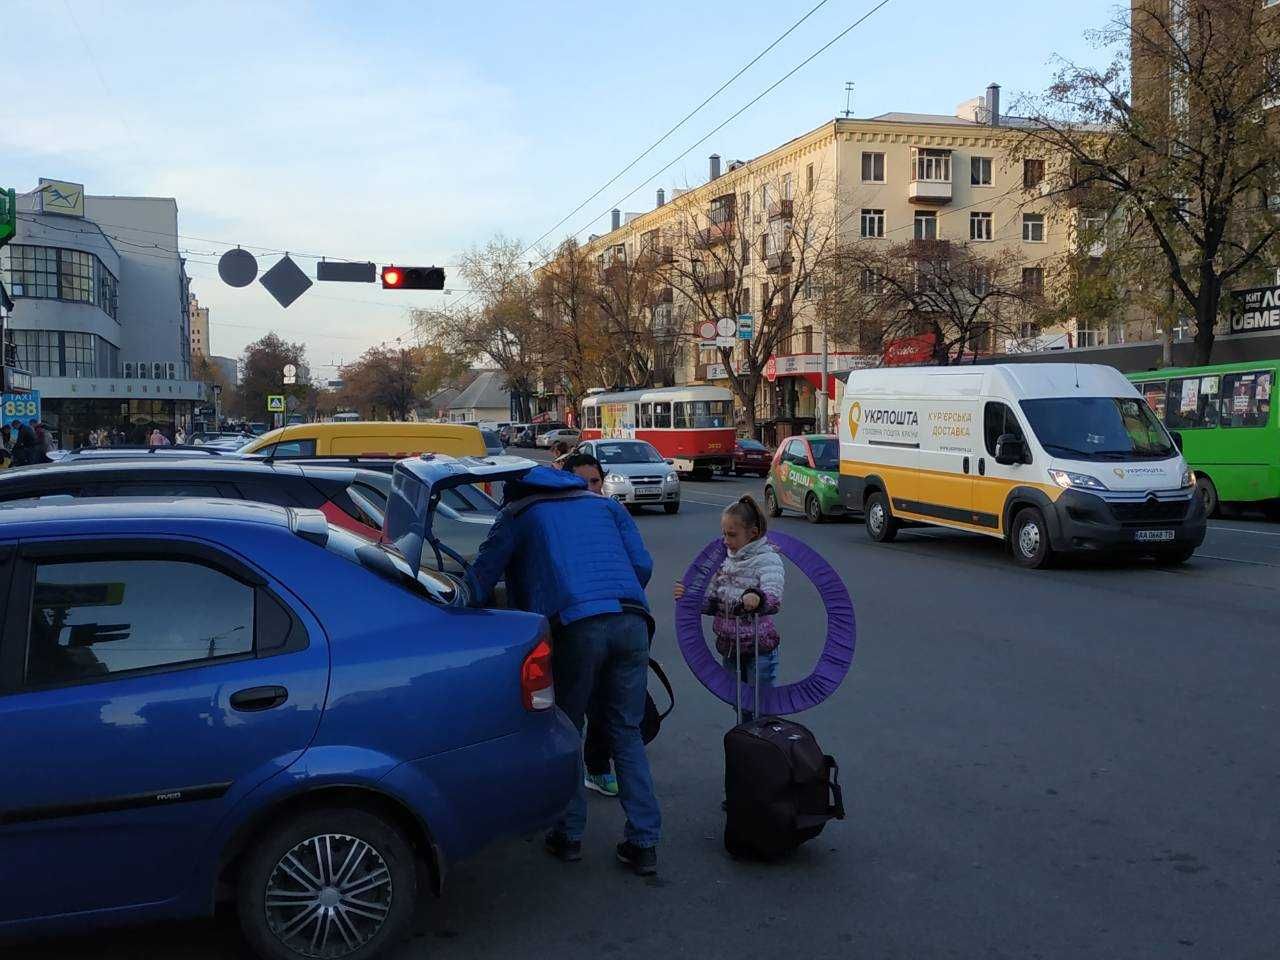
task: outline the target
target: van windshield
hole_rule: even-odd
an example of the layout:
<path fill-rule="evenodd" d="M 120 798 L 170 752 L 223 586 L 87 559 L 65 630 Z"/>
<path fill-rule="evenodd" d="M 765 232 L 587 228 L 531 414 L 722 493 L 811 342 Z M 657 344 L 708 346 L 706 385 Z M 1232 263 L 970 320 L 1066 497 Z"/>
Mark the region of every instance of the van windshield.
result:
<path fill-rule="evenodd" d="M 1174 456 L 1177 452 L 1156 416 L 1142 399 L 1101 397 L 1087 398 L 1070 397 L 1024 400 L 1020 405 L 1039 441 L 1049 454 L 1073 459 L 1100 460 L 1163 459 Z"/>

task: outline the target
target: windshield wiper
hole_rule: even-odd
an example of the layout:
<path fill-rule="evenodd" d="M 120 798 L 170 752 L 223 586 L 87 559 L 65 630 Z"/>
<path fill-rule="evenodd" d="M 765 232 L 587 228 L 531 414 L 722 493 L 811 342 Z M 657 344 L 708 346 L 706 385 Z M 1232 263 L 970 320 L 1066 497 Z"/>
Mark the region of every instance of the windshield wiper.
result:
<path fill-rule="evenodd" d="M 1073 455 L 1086 458 L 1092 458 L 1098 455 L 1097 452 L 1081 450 L 1064 445 L 1049 442 L 1043 443 L 1046 449 L 1051 449 L 1062 451 L 1068 455 Z"/>

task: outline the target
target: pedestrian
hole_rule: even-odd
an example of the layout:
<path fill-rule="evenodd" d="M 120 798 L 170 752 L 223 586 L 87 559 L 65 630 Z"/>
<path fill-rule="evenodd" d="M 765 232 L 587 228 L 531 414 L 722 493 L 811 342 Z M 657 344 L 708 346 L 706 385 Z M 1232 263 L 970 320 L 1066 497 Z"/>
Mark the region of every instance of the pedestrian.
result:
<path fill-rule="evenodd" d="M 584 784 L 586 788 L 607 797 L 613 798 L 619 795 L 618 781 L 613 769 L 607 721 L 603 705 L 603 699 L 598 689 L 588 704 L 583 754 L 585 770 Z M 561 460 L 560 468 L 578 476 L 587 482 L 588 490 L 593 493 L 602 494 L 604 476 L 602 466 L 593 455 L 582 453 L 574 453 Z"/>
<path fill-rule="evenodd" d="M 0 427 L 0 468 L 6 468 L 12 465 L 13 454 L 12 449 L 13 439 L 10 425 L 6 424 Z"/>
<path fill-rule="evenodd" d="M 184 429 L 180 426 L 177 426 L 175 433 L 175 444 L 180 446 L 186 444 L 187 440 Z"/>
<path fill-rule="evenodd" d="M 52 446 L 51 439 L 42 422 L 32 419 L 30 423 L 35 439 L 34 445 L 31 449 L 29 462 L 35 464 L 52 463 L 52 459 L 47 455 Z"/>
<path fill-rule="evenodd" d="M 762 687 L 772 686 L 777 676 L 780 638 L 772 616 L 779 611 L 784 588 L 785 572 L 781 557 L 766 537 L 767 521 L 764 513 L 752 496 L 746 495 L 723 511 L 721 521 L 722 536 L 727 550 L 726 558 L 709 582 L 704 596 L 702 613 L 714 616 L 713 627 L 717 649 L 726 668 L 734 672 L 740 663 L 739 679 L 750 686 L 758 680 Z M 677 600 L 685 594 L 683 584 L 677 582 L 674 593 Z M 753 719 L 752 711 L 743 711 L 743 721 Z"/>
<path fill-rule="evenodd" d="M 25 466 L 34 462 L 35 452 L 37 441 L 35 432 L 29 423 L 17 419 L 16 433 L 12 449 L 12 466 Z"/>
<path fill-rule="evenodd" d="M 661 817 L 640 728 L 645 709 L 651 618 L 644 589 L 652 573 L 652 560 L 629 513 L 612 499 L 590 494 L 585 480 L 571 472 L 540 465 L 504 485 L 504 506 L 466 576 L 471 604 L 485 606 L 497 582 L 505 577 L 508 598 L 515 607 L 544 615 L 551 622 L 553 637 L 553 674 L 557 703 L 581 734 L 592 692 L 599 689 L 625 817 L 624 839 L 615 850 L 619 859 L 641 877 L 656 874 Z M 549 853 L 566 862 L 581 860 L 581 842 L 587 819 L 586 782 L 580 777 L 575 797 L 544 842 Z"/>
<path fill-rule="evenodd" d="M 558 467 L 562 466 L 564 460 L 570 453 L 570 447 L 566 441 L 558 440 L 552 443 L 550 450 L 552 457 L 552 464 Z"/>
<path fill-rule="evenodd" d="M 148 439 L 148 445 L 152 447 L 156 447 L 169 445 L 169 441 L 161 431 L 158 426 L 155 426 L 152 431 Z"/>

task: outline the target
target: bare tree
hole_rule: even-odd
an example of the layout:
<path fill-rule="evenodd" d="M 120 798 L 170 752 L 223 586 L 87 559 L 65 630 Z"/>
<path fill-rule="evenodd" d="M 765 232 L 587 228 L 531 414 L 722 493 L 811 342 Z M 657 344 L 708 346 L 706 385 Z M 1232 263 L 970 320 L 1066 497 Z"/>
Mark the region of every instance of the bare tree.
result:
<path fill-rule="evenodd" d="M 566 239 L 537 275 L 535 297 L 538 316 L 541 322 L 542 362 L 545 375 L 559 381 L 571 406 L 592 387 L 604 386 L 604 359 L 615 347 L 604 338 L 600 320 L 599 288 L 600 280 L 599 261 L 594 261 L 574 238 Z"/>
<path fill-rule="evenodd" d="M 990 351 L 1004 339 L 1022 340 L 1036 331 L 1038 311 L 1044 303 L 1044 270 L 1039 264 L 1026 266 L 1015 251 L 1003 250 L 986 256 L 967 245 L 943 240 L 912 240 L 887 247 L 852 241 L 831 255 L 824 273 L 823 308 L 835 311 L 846 337 L 857 340 L 865 351 L 878 353 L 896 341 L 924 338 L 916 342 L 931 349 L 931 363 L 948 366 Z"/>
<path fill-rule="evenodd" d="M 1064 61 L 1049 91 L 1020 105 L 1031 121 L 1018 150 L 1025 156 L 1048 153 L 1066 158 L 1067 165 L 1043 193 L 1074 194 L 1106 219 L 1137 220 L 1162 259 L 1167 279 L 1145 278 L 1147 283 L 1167 282 L 1195 319 L 1196 363 L 1209 363 L 1226 283 L 1262 267 L 1264 257 L 1274 258 L 1280 222 L 1267 203 L 1280 194 L 1280 122 L 1274 108 L 1280 104 L 1280 23 L 1275 10 L 1256 0 L 1145 0 L 1093 35 L 1099 44 L 1116 52 L 1110 67 L 1100 71 Z"/>
<path fill-rule="evenodd" d="M 602 359 L 604 377 L 607 385 L 622 387 L 646 387 L 655 385 L 660 373 L 665 375 L 671 368 L 669 355 L 674 332 L 671 328 L 672 291 L 663 275 L 664 254 L 659 242 L 659 230 L 653 230 L 641 236 L 639 244 L 629 250 L 624 244 L 621 251 L 609 250 L 599 255 L 599 281 L 595 290 L 601 330 L 610 346 Z"/>
<path fill-rule="evenodd" d="M 731 387 L 745 415 L 747 431 L 753 435 L 757 432 L 757 397 L 767 361 L 786 346 L 792 334 L 795 308 L 836 243 L 837 231 L 831 190 L 794 189 L 788 176 L 756 176 L 749 173 L 725 177 L 724 193 L 713 198 L 705 209 L 684 202 L 662 243 L 671 249 L 662 266 L 678 298 L 686 305 L 693 324 L 746 314 L 754 317 L 753 339 L 739 343 L 736 350 L 720 347 L 718 354 L 730 376 Z"/>

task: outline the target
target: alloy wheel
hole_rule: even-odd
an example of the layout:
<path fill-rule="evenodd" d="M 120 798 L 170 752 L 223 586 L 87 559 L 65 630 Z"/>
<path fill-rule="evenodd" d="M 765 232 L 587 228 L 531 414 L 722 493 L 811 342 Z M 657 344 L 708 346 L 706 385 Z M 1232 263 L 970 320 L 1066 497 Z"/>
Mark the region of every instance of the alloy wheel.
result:
<path fill-rule="evenodd" d="M 298 956 L 334 960 L 350 955 L 378 934 L 390 914 L 393 894 L 392 875 L 381 853 L 362 839 L 340 834 L 321 834 L 298 843 L 280 859 L 271 873 L 265 892 L 266 923 L 277 938 Z"/>

